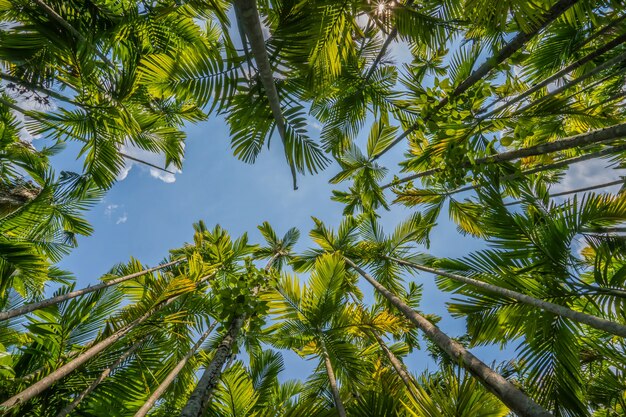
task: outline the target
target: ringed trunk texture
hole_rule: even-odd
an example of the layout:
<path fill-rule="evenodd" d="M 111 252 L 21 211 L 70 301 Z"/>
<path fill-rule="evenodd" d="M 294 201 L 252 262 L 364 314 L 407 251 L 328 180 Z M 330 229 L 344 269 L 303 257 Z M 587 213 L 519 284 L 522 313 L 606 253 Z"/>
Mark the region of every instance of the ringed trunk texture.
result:
<path fill-rule="evenodd" d="M 346 417 L 346 411 L 340 396 L 335 375 L 332 366 L 329 355 L 322 337 L 320 335 L 320 343 L 322 348 L 322 352 L 327 375 L 328 377 L 334 401 L 339 417 Z"/>
<path fill-rule="evenodd" d="M 210 363 L 205 370 L 202 376 L 181 413 L 180 417 L 201 417 L 208 406 L 214 390 L 218 383 L 220 378 L 223 366 L 230 355 L 234 344 L 244 322 L 244 316 L 236 316 L 231 322 L 227 332 L 217 348 L 214 356 Z"/>
<path fill-rule="evenodd" d="M 427 121 L 442 108 L 449 103 L 450 99 L 454 98 L 462 94 L 473 85 L 484 77 L 492 70 L 522 48 L 526 43 L 547 26 L 575 4 L 579 0 L 560 0 L 546 12 L 541 20 L 543 22 L 528 32 L 521 32 L 517 35 L 503 48 L 474 71 L 463 81 L 459 84 L 451 94 L 443 98 L 431 112 L 425 116 L 423 122 Z M 420 126 L 416 123 L 404 132 L 384 149 L 372 158 L 373 161 L 377 159 L 400 142 Z"/>
<path fill-rule="evenodd" d="M 114 363 L 103 371 L 98 378 L 97 378 L 77 397 L 57 414 L 56 417 L 65 417 L 70 413 L 92 392 L 96 389 L 98 385 L 106 379 L 111 373 L 115 369 L 136 351 L 140 347 L 144 340 L 144 338 L 136 343 L 119 357 Z"/>
<path fill-rule="evenodd" d="M 294 190 L 297 190 L 296 172 L 294 164 L 291 160 L 291 156 L 287 154 L 286 137 L 287 133 L 286 130 L 285 119 L 282 112 L 280 100 L 274 81 L 274 75 L 272 70 L 267 52 L 259 15 L 256 3 L 256 0 L 235 0 L 234 5 L 237 16 L 244 25 L 244 31 L 250 43 L 250 47 L 255 60 L 261 81 L 267 96 L 272 114 L 275 121 L 277 130 L 285 149 L 285 153 L 288 159 L 292 176 Z M 241 39 L 244 44 L 246 39 Z"/>
<path fill-rule="evenodd" d="M 42 308 L 52 305 L 105 288 L 109 287 L 134 278 L 175 265 L 184 261 L 184 259 L 180 259 L 163 264 L 158 266 L 117 278 L 113 279 L 112 280 L 61 295 L 49 298 L 35 303 L 27 304 L 19 308 L 3 312 L 0 312 L 0 321 L 6 320 L 18 316 L 23 315 Z"/>
<path fill-rule="evenodd" d="M 475 377 L 491 392 L 520 417 L 553 417 L 552 414 L 537 404 L 529 397 L 502 376 L 490 368 L 460 344 L 448 336 L 424 317 L 412 309 L 398 297 L 389 291 L 371 276 L 348 258 L 344 257 L 345 262 L 358 272 L 362 276 L 382 295 L 396 307 L 432 341 L 453 359 L 458 362 Z"/>
<path fill-rule="evenodd" d="M 147 415 L 150 410 L 161 396 L 164 394 L 167 389 L 174 381 L 180 372 L 185 366 L 189 360 L 196 352 L 209 335 L 217 323 L 216 320 L 203 334 L 176 366 L 170 372 L 163 381 L 138 411 L 136 412 L 135 417 L 143 417 Z"/>
<path fill-rule="evenodd" d="M 530 305 L 569 319 L 621 337 L 626 337 L 626 326 L 595 316 L 572 310 L 564 306 L 552 303 L 539 299 L 511 290 L 471 278 L 456 274 L 424 266 L 392 257 L 388 257 L 388 259 L 402 265 L 408 266 L 415 269 L 449 278 L 458 282 L 480 288 L 503 297 L 510 298 L 525 304 Z"/>
<path fill-rule="evenodd" d="M 228 331 L 220 343 L 211 362 L 204 372 L 201 378 L 181 413 L 181 417 L 201 417 L 208 406 L 213 392 L 219 381 L 224 364 L 231 356 L 232 348 L 246 319 L 245 315 L 240 315 L 235 317 L 229 326 Z M 281 255 L 275 254 L 270 259 L 263 270 L 267 273 L 275 262 Z M 257 285 L 252 291 L 253 295 L 257 295 L 260 289 Z"/>

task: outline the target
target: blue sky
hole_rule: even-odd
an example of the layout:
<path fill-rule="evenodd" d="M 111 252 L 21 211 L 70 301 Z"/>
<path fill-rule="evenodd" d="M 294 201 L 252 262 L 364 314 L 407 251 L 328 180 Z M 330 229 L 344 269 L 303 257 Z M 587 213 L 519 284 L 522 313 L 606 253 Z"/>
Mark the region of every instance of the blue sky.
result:
<path fill-rule="evenodd" d="M 299 176 L 299 190 L 292 191 L 290 172 L 282 154 L 280 142 L 274 138 L 272 149 L 263 151 L 254 166 L 243 163 L 232 156 L 227 125 L 223 119 L 214 117 L 207 121 L 187 127 L 186 153 L 183 171 L 175 176 L 175 182 L 165 182 L 151 176 L 150 169 L 140 165 L 134 165 L 125 178 L 117 183 L 86 216 L 95 229 L 92 236 L 80 239 L 79 247 L 63 260 L 60 266 L 75 273 L 78 287 L 93 284 L 114 265 L 134 257 L 148 265 L 155 265 L 166 257 L 169 250 L 193 239 L 192 223 L 202 219 L 210 227 L 218 223 L 236 237 L 247 231 L 252 242 L 263 242 L 256 226 L 267 220 L 280 235 L 292 226 L 300 229 L 302 237 L 296 250 L 301 251 L 311 245 L 307 233 L 313 225 L 311 215 L 336 228 L 341 219 L 343 207 L 330 199 L 334 186 L 327 181 L 339 171 L 335 163 L 317 176 Z M 461 257 L 481 247 L 476 240 L 462 237 L 443 214 L 431 237 L 432 243 L 428 253 L 443 257 Z M 451 298 L 437 290 L 431 275 L 422 274 L 412 279 L 425 285 L 421 311 L 443 316 L 439 326 L 453 337 L 464 334 L 464 320 L 454 319 L 447 314 L 445 303 Z M 607 177 L 615 178 L 615 173 L 603 170 L 604 161 L 595 161 L 589 164 L 576 166 L 564 180 L 562 187 L 568 189 L 601 182 Z M 282 378 L 304 377 L 315 365 L 289 353 L 285 355 L 287 368 Z M 493 347 L 473 348 L 473 352 L 486 363 L 500 362 L 514 357 L 514 345 L 502 351 Z M 54 160 L 55 169 L 80 169 L 74 158 L 76 145 L 71 145 Z M 381 221 L 386 230 L 390 231 L 409 214 L 409 210 L 396 207 L 390 212 L 383 212 Z M 434 365 L 424 350 L 411 355 L 406 362 L 411 372 L 418 372 Z M 404 147 L 400 145 L 379 160 L 391 170 L 391 175 L 397 172 L 397 162 L 401 160 Z M 398 43 L 393 51 L 401 63 L 408 60 L 407 51 Z M 311 125 L 310 133 L 314 138 L 319 132 Z M 371 294 L 368 287 L 363 286 L 364 292 Z"/>
<path fill-rule="evenodd" d="M 60 266 L 76 274 L 78 287 L 93 284 L 116 263 L 128 261 L 131 256 L 150 266 L 155 265 L 167 256 L 169 250 L 192 240 L 193 233 L 192 224 L 201 219 L 210 227 L 218 223 L 236 237 L 248 231 L 251 241 L 262 243 L 262 237 L 255 227 L 268 220 L 280 235 L 291 227 L 298 227 L 302 236 L 296 250 L 301 251 L 312 245 L 307 233 L 313 225 L 311 215 L 336 228 L 341 219 L 343 206 L 330 200 L 334 187 L 327 182 L 340 168 L 335 164 L 316 176 L 299 176 L 299 190 L 292 190 L 290 173 L 284 159 L 279 141 L 273 141 L 274 145 L 269 151 L 265 150 L 254 165 L 242 163 L 232 156 L 227 125 L 221 118 L 212 118 L 208 121 L 187 127 L 188 138 L 183 172 L 175 176 L 175 181 L 167 183 L 151 176 L 148 168 L 137 165 L 107 193 L 105 198 L 88 213 L 87 217 L 95 229 L 92 236 L 80 239 L 79 246 L 61 262 Z M 474 240 L 460 236 L 443 215 L 432 236 L 432 245 L 429 252 L 438 256 L 462 256 L 479 247 Z M 440 328 L 454 336 L 463 334 L 465 321 L 450 318 L 445 309 L 445 303 L 449 296 L 438 291 L 431 275 L 423 274 L 414 279 L 424 284 L 423 311 L 443 316 Z M 315 363 L 305 361 L 288 352 L 285 356 L 288 371 L 284 373 L 283 378 L 304 377 L 313 367 Z M 383 212 L 381 221 L 388 233 L 411 212 L 407 209 L 395 208 L 390 212 Z M 418 372 L 433 365 L 425 351 L 413 353 L 406 363 L 411 371 Z M 473 349 L 486 363 L 511 359 L 511 351 L 500 352 L 492 348 Z M 71 146 L 53 161 L 57 170 L 76 167 Z M 397 162 L 402 156 L 402 145 L 382 158 L 380 162 L 394 170 Z M 310 134 L 314 135 L 318 132 L 313 127 Z M 363 285 L 366 294 L 371 292 Z"/>

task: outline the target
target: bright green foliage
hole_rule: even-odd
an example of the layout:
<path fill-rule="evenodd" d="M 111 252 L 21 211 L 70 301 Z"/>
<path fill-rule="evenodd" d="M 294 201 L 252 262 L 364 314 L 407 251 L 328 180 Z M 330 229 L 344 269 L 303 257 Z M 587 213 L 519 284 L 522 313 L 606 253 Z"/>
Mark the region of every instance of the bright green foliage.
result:
<path fill-rule="evenodd" d="M 185 136 L 182 127 L 218 115 L 229 125 L 234 156 L 252 164 L 265 146 L 280 139 L 292 176 L 317 173 L 337 161 L 333 199 L 344 205 L 344 218 L 334 229 L 314 217 L 310 237 L 315 247 L 294 253 L 300 231 L 291 228 L 281 237 L 266 221 L 258 228 L 266 243 L 256 246 L 244 235 L 235 239 L 220 227 L 196 223 L 192 242 L 171 251 L 171 258 L 185 261 L 0 322 L 0 401 L 8 401 L 51 378 L 108 340 L 114 341 L 35 394 L 6 410 L 9 416 L 53 416 L 72 401 L 79 401 L 72 416 L 133 415 L 177 365 L 184 364 L 149 414 L 153 416 L 177 415 L 186 405 L 203 369 L 219 364 L 203 415 L 216 417 L 331 416 L 434 416 L 503 416 L 528 406 L 509 402 L 454 353 L 480 346 L 511 348 L 516 358 L 489 370 L 513 383 L 510 387 L 524 397 L 555 417 L 611 417 L 625 415 L 624 339 L 546 308 L 545 303 L 621 326 L 626 325 L 625 193 L 554 193 L 554 187 L 567 185 L 567 168 L 604 157 L 614 166 L 624 166 L 626 29 L 623 2 L 614 0 L 456 0 L 386 1 L 270 0 L 229 2 L 218 0 L 112 1 L 0 0 L 0 305 L 5 311 L 42 298 L 46 281 L 61 284 L 57 294 L 73 292 L 72 275 L 54 266 L 76 243 L 76 236 L 92 233 L 82 214 L 111 187 L 124 167 L 134 148 L 166 156 L 164 170 L 182 168 Z M 454 295 L 446 305 L 453 319 L 465 320 L 466 327 L 457 344 L 426 330 L 441 318 L 419 311 L 423 288 L 408 272 L 434 271 L 440 291 Z M 444 211 L 459 230 L 455 247 L 472 238 L 485 243 L 483 247 L 458 259 L 438 258 L 426 253 Z M 79 142 L 82 173 L 54 173 L 49 161 L 69 141 Z M 313 374 L 284 382 L 279 373 L 296 374 L 269 345 L 317 361 Z M 402 204 L 411 212 L 389 235 L 382 231 L 384 212 Z M 426 346 L 433 355 L 438 369 L 415 376 L 415 351 Z M 133 259 L 102 278 L 107 281 L 146 269 Z M 217 329 L 197 351 L 191 347 L 214 324 Z M 361 276 L 377 288 L 372 298 L 358 283 Z M 28 140 L 39 134 L 45 146 L 33 147 Z M 226 355 L 216 354 L 231 335 Z M 533 299 L 520 300 L 507 290 Z"/>

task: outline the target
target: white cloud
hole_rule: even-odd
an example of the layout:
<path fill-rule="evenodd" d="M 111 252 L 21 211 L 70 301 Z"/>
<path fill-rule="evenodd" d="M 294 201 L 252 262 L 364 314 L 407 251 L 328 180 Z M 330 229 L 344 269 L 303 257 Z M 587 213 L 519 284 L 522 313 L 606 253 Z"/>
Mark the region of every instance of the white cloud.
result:
<path fill-rule="evenodd" d="M 136 166 L 143 170 L 148 170 L 151 176 L 167 183 L 172 183 L 176 181 L 176 174 L 183 172 L 176 168 L 171 163 L 166 169 L 171 172 L 166 172 L 131 159 L 125 158 L 125 167 L 118 175 L 117 180 L 120 181 L 126 178 L 131 169 Z M 165 167 L 165 156 L 162 154 L 157 154 L 137 147 L 130 144 L 122 146 L 120 150 L 123 153 L 127 155 L 158 167 Z"/>
<path fill-rule="evenodd" d="M 321 131 L 322 127 L 322 125 L 313 119 L 308 119 L 307 121 L 307 125 L 312 128 L 316 130 Z"/>
<path fill-rule="evenodd" d="M 614 169 L 606 166 L 609 164 L 606 159 L 593 159 L 570 165 L 562 181 L 558 184 L 551 187 L 551 194 L 588 187 L 617 180 L 622 176 L 626 174 L 625 170 L 621 169 Z M 619 189 L 620 185 L 616 185 L 609 187 L 601 188 L 593 191 L 598 193 L 605 192 L 615 192 Z"/>
<path fill-rule="evenodd" d="M 115 211 L 119 208 L 119 205 L 115 204 L 110 204 L 106 206 L 104 212 L 106 216 L 110 218 Z"/>
<path fill-rule="evenodd" d="M 126 212 L 124 212 L 122 216 L 118 217 L 117 222 L 116 220 L 116 225 L 118 224 L 122 224 L 127 222 L 128 218 L 128 216 Z"/>

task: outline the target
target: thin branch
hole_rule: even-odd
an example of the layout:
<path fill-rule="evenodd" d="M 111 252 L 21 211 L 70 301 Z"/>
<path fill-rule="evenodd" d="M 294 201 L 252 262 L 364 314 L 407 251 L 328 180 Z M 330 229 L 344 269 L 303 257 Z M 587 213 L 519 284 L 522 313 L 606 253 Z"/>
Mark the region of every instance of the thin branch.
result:
<path fill-rule="evenodd" d="M 594 190 L 611 186 L 618 185 L 622 185 L 625 183 L 625 179 L 624 178 L 614 181 L 598 184 L 591 186 L 574 189 L 549 195 L 550 198 L 556 197 Z M 520 200 L 506 203 L 505 202 L 504 206 L 509 206 L 518 205 L 524 202 Z"/>
<path fill-rule="evenodd" d="M 83 106 L 79 103 L 78 103 L 72 99 L 53 90 L 34 84 L 22 79 L 0 72 L 0 79 L 16 84 L 21 85 L 31 90 L 41 92 L 60 101 L 62 101 L 74 105 L 79 106 Z"/>
<path fill-rule="evenodd" d="M 431 112 L 424 116 L 423 120 L 424 124 L 442 108 L 449 103 L 451 99 L 457 97 L 463 93 L 473 85 L 484 77 L 492 70 L 522 48 L 526 43 L 547 26 L 575 4 L 578 0 L 560 0 L 543 16 L 542 23 L 528 33 L 522 32 L 516 36 L 504 47 L 495 55 L 491 57 L 455 88 L 452 93 L 441 99 Z M 405 131 L 389 145 L 371 159 L 376 160 L 400 142 L 419 127 L 421 124 L 415 123 Z"/>
<path fill-rule="evenodd" d="M 599 151 L 589 153 L 575 157 L 569 158 L 550 164 L 542 165 L 513 174 L 504 176 L 502 180 L 510 180 L 540 172 L 561 168 L 580 162 L 609 155 L 620 152 L 626 151 L 626 144 L 606 148 Z M 412 175 L 381 186 L 381 190 L 407 182 L 419 177 Z M 444 194 L 451 195 L 480 188 L 481 184 L 478 184 L 455 189 Z"/>
<path fill-rule="evenodd" d="M 66 29 L 71 33 L 78 39 L 88 45 L 91 45 L 87 39 L 77 30 L 68 22 L 53 9 L 41 0 L 32 0 L 39 6 L 54 20 Z M 98 49 L 95 45 L 92 45 L 95 52 L 101 60 L 107 64 L 110 68 L 116 68 L 110 60 L 101 52 Z"/>
<path fill-rule="evenodd" d="M 499 113 L 503 110 L 520 101 L 544 87 L 554 82 L 567 74 L 609 51 L 625 42 L 626 42 L 626 34 L 623 34 L 591 53 L 566 67 L 535 85 L 494 110 L 480 117 L 476 122 L 479 123 L 494 115 Z M 586 73 L 584 76 L 577 78 L 574 82 L 578 83 L 587 78 L 588 78 Z M 556 90 L 550 93 L 553 95 L 558 94 Z M 481 113 L 482 111 L 477 112 Z"/>
<path fill-rule="evenodd" d="M 90 286 L 64 294 L 56 296 L 34 303 L 24 305 L 24 306 L 0 313 L 0 321 L 6 320 L 11 318 L 29 313 L 33 311 L 63 302 L 71 299 L 80 296 L 130 280 L 162 269 L 186 261 L 186 259 L 179 259 L 151 268 L 110 280 L 93 286 Z"/>

